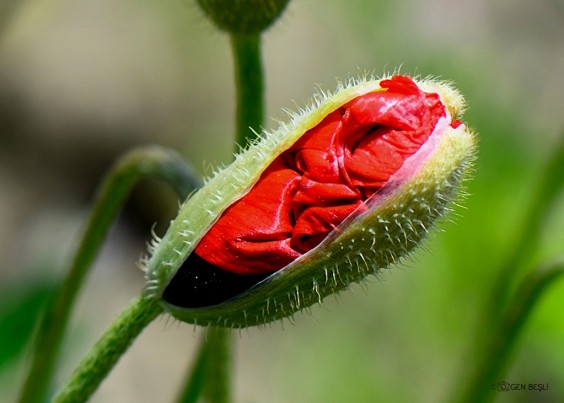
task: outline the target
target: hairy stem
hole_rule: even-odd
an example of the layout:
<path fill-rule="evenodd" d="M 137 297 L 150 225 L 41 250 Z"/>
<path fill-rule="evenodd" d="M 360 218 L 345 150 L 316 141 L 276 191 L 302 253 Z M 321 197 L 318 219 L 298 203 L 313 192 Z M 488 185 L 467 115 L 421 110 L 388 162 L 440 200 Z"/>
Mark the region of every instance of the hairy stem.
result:
<path fill-rule="evenodd" d="M 85 402 L 94 392 L 120 358 L 143 329 L 162 312 L 162 307 L 157 300 L 151 297 L 141 295 L 135 299 L 127 309 L 112 324 L 74 371 L 70 378 L 53 400 L 58 403 L 68 403 Z"/>
<path fill-rule="evenodd" d="M 257 136 L 251 129 L 259 131 L 263 123 L 264 106 L 263 85 L 263 73 L 261 57 L 260 40 L 260 34 L 231 34 L 231 43 L 234 60 L 235 70 L 236 95 L 237 99 L 236 108 L 236 141 L 239 146 L 244 147 Z"/>
<path fill-rule="evenodd" d="M 158 147 L 146 147 L 134 150 L 124 156 L 108 174 L 101 187 L 68 274 L 50 302 L 41 318 L 36 335 L 31 365 L 20 395 L 20 402 L 43 402 L 48 392 L 60 347 L 77 295 L 83 284 L 86 274 L 102 244 L 110 226 L 120 209 L 133 185 L 142 177 L 152 177 L 171 184 L 182 198 L 200 184 L 190 167 L 175 153 Z"/>
<path fill-rule="evenodd" d="M 493 400 L 494 384 L 499 381 L 507 367 L 519 337 L 526 322 L 540 298 L 552 284 L 556 282 L 564 273 L 564 258 L 543 267 L 525 277 L 498 322 L 494 323 L 490 336 L 484 345 L 483 351 L 477 351 L 479 359 L 466 386 L 462 391 L 461 398 L 457 400 L 462 403 L 479 402 L 485 402 Z"/>

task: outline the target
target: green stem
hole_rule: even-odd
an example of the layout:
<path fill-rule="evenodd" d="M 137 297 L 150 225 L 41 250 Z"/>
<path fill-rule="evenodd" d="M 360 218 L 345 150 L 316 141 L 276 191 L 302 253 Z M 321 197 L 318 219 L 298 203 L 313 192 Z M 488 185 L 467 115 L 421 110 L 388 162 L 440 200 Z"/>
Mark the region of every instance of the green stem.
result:
<path fill-rule="evenodd" d="M 206 341 L 208 352 L 208 356 L 206 368 L 206 381 L 203 393 L 206 401 L 216 403 L 229 403 L 231 394 L 230 389 L 231 350 L 232 341 L 229 329 L 221 328 L 211 327 L 207 330 Z"/>
<path fill-rule="evenodd" d="M 70 403 L 85 402 L 94 392 L 120 358 L 143 329 L 162 312 L 162 307 L 156 299 L 141 295 L 135 299 L 127 309 L 118 317 L 81 362 L 65 385 L 55 397 L 54 402 L 61 403 Z"/>
<path fill-rule="evenodd" d="M 473 356 L 478 356 L 483 361 L 472 377 L 469 386 L 464 391 L 462 402 L 481 401 L 476 399 L 488 399 L 492 383 L 497 381 L 504 367 L 519 331 L 529 314 L 536 299 L 552 280 L 552 274 L 545 273 L 533 273 L 523 276 L 528 262 L 538 245 L 544 218 L 557 197 L 562 187 L 562 177 L 554 173 L 564 171 L 564 141 L 560 140 L 554 149 L 543 171 L 536 188 L 530 192 L 533 196 L 532 200 L 513 250 L 499 272 L 481 314 L 474 337 Z M 517 299 L 524 298 L 525 294 L 531 299 L 529 308 Z M 523 316 L 511 323 L 510 315 L 515 315 L 520 310 Z M 554 269 L 554 277 L 561 275 L 562 267 Z M 538 288 L 530 288 L 527 292 L 526 286 Z M 466 373 L 463 379 L 467 379 Z"/>
<path fill-rule="evenodd" d="M 35 340 L 32 362 L 20 396 L 20 402 L 43 402 L 49 388 L 61 344 L 74 303 L 88 271 L 105 237 L 110 226 L 134 184 L 142 177 L 153 177 L 171 184 L 182 198 L 200 184 L 192 171 L 176 153 L 157 147 L 147 147 L 131 151 L 120 160 L 108 174 L 101 188 L 69 272 L 41 318 Z"/>
<path fill-rule="evenodd" d="M 230 330 L 222 328 L 210 327 L 203 336 L 200 344 L 198 356 L 192 367 L 188 377 L 188 381 L 177 402 L 180 403 L 197 403 L 202 393 L 206 401 L 216 403 L 226 403 L 230 401 L 230 380 L 231 342 Z"/>
<path fill-rule="evenodd" d="M 507 261 L 498 274 L 485 308 L 481 324 L 490 324 L 498 319 L 508 300 L 515 283 L 509 279 L 519 279 L 528 262 L 538 245 L 544 218 L 557 198 L 564 184 L 564 178 L 556 173 L 564 171 L 564 141 L 560 140 L 552 152 L 539 181 L 537 187 L 530 192 L 533 198 L 517 241 Z"/>
<path fill-rule="evenodd" d="M 236 117 L 236 143 L 242 147 L 246 147 L 250 142 L 256 138 L 256 134 L 250 129 L 260 130 L 263 123 L 264 106 L 263 85 L 263 72 L 261 59 L 260 34 L 231 34 L 231 42 L 234 60 L 237 104 Z"/>
<path fill-rule="evenodd" d="M 479 360 L 466 386 L 462 391 L 461 397 L 458 401 L 462 403 L 485 402 L 493 400 L 494 385 L 499 382 L 508 365 L 518 339 L 526 322 L 540 298 L 550 286 L 556 282 L 564 273 L 564 260 L 560 260 L 538 270 L 525 277 L 499 322 L 495 326 L 491 335 L 484 347 L 483 351 L 478 351 Z"/>
<path fill-rule="evenodd" d="M 491 330 L 497 327 L 505 310 L 510 308 L 510 298 L 516 290 L 519 283 L 524 278 L 526 268 L 531 266 L 529 262 L 538 245 L 544 217 L 556 199 L 562 186 L 562 178 L 554 173 L 564 171 L 564 141 L 560 141 L 555 148 L 545 166 L 540 179 L 535 189 L 531 191 L 532 199 L 516 242 L 504 265 L 500 269 L 486 299 L 483 309 L 478 318 L 472 348 L 475 355 L 484 350 L 484 345 L 492 336 Z"/>
<path fill-rule="evenodd" d="M 264 105 L 263 88 L 263 74 L 260 48 L 261 44 L 260 34 L 246 35 L 233 33 L 231 37 L 231 43 L 234 60 L 237 101 L 236 126 L 236 142 L 239 147 L 246 147 L 257 135 L 249 128 L 260 129 L 263 122 Z M 231 338 L 228 330 L 214 327 L 208 329 L 200 345 L 198 355 L 180 395 L 178 403 L 192 403 L 197 401 L 202 393 L 211 402 L 230 402 Z"/>
<path fill-rule="evenodd" d="M 180 394 L 179 398 L 177 400 L 178 403 L 196 403 L 199 399 L 204 387 L 206 379 L 206 367 L 209 356 L 209 344 L 206 339 L 205 334 L 201 341 L 197 357 L 191 368 L 189 373 L 186 379 L 188 380 Z"/>

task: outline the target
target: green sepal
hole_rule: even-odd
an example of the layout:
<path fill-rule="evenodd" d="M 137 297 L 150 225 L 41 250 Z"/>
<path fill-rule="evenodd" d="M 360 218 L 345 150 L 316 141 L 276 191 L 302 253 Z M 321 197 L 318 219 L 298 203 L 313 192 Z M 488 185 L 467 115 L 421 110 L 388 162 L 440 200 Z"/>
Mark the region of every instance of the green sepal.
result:
<path fill-rule="evenodd" d="M 221 30 L 234 34 L 240 34 L 247 35 L 260 33 L 265 30 L 278 19 L 285 9 L 290 0 L 197 0 L 198 3 L 203 11 L 214 23 Z"/>
<path fill-rule="evenodd" d="M 349 285 L 396 263 L 419 244 L 437 218 L 441 216 L 454 196 L 474 157 L 475 146 L 474 135 L 463 125 L 455 129 L 450 126 L 431 138 L 406 163 L 397 174 L 400 180 L 380 191 L 386 195 L 368 203 L 368 209 L 347 219 L 319 245 L 248 291 L 226 302 L 210 307 L 191 309 L 177 307 L 161 301 L 165 310 L 182 321 L 204 325 L 214 325 L 228 327 L 243 327 L 259 325 L 289 316 L 345 288 Z M 349 101 L 365 93 L 381 90 L 378 79 L 363 79 L 341 85 L 334 94 L 324 94 L 314 99 L 313 105 L 293 116 L 290 124 L 282 124 L 278 130 L 265 134 L 246 150 L 237 155 L 233 163 L 218 173 L 199 191 L 182 205 L 179 213 L 162 240 L 155 240 L 151 257 L 145 262 L 148 281 L 147 292 L 159 298 L 178 269 L 222 212 L 249 191 L 269 164 L 281 153 L 292 146 L 303 134 L 316 125 L 328 114 Z M 464 106 L 463 98 L 448 85 L 437 83 L 431 80 L 417 83 L 425 91 L 439 93 L 453 120 L 458 118 Z"/>

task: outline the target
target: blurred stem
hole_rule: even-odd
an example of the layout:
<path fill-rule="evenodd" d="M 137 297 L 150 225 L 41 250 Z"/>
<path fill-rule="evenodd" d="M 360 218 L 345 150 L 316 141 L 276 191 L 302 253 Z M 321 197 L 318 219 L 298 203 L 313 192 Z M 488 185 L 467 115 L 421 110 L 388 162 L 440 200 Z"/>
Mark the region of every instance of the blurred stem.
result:
<path fill-rule="evenodd" d="M 231 335 L 229 329 L 213 327 L 209 327 L 202 336 L 198 355 L 191 369 L 187 383 L 178 400 L 178 403 L 197 403 L 202 394 L 206 402 L 215 403 L 226 403 L 230 402 L 230 378 L 231 344 Z"/>
<path fill-rule="evenodd" d="M 243 149 L 257 136 L 250 128 L 257 130 L 262 126 L 264 109 L 263 82 L 263 73 L 260 48 L 261 44 L 260 34 L 245 35 L 241 34 L 231 34 L 231 43 L 235 69 L 235 79 L 237 99 L 236 126 L 236 144 Z M 230 402 L 230 381 L 232 340 L 228 329 L 209 327 L 200 344 L 198 355 L 180 395 L 178 403 L 192 403 L 197 401 L 202 393 L 207 401 L 215 403 Z"/>
<path fill-rule="evenodd" d="M 499 273 L 484 311 L 481 325 L 485 325 L 497 320 L 504 308 L 515 283 L 509 279 L 520 279 L 520 272 L 524 270 L 526 260 L 530 258 L 538 246 L 543 220 L 563 188 L 564 178 L 557 173 L 564 172 L 564 140 L 560 140 L 556 146 L 546 165 L 536 188 L 530 192 L 533 198 L 522 227 L 521 233 L 508 260 Z"/>
<path fill-rule="evenodd" d="M 518 298 L 523 298 L 527 282 L 534 280 L 538 289 L 538 295 L 528 293 L 532 303 L 538 297 L 547 284 L 537 277 L 542 275 L 534 272 L 524 276 L 527 264 L 538 247 L 543 220 L 553 204 L 562 188 L 563 177 L 555 173 L 564 171 L 564 140 L 559 141 L 544 168 L 537 186 L 531 190 L 532 200 L 522 225 L 520 233 L 506 262 L 501 268 L 488 297 L 478 323 L 474 338 L 473 355 L 487 362 L 482 363 L 480 371 L 484 373 L 476 372 L 471 381 L 471 385 L 466 391 L 464 402 L 469 401 L 473 398 L 486 398 L 493 382 L 499 381 L 495 376 L 499 377 L 518 331 L 523 324 L 529 312 L 526 306 L 517 307 Z M 523 315 L 522 322 L 514 323 L 515 327 L 511 334 L 507 324 L 509 314 L 521 308 Z M 498 344 L 503 342 L 508 344 L 500 348 Z M 505 341 L 501 337 L 508 337 Z M 497 355 L 501 359 L 494 359 Z M 557 272 L 563 268 L 554 270 Z"/>
<path fill-rule="evenodd" d="M 499 382 L 507 367 L 518 338 L 526 322 L 540 298 L 545 293 L 549 286 L 555 283 L 564 273 L 564 259 L 543 266 L 524 278 L 505 311 L 498 322 L 494 322 L 494 327 L 489 329 L 493 331 L 484 346 L 483 351 L 478 351 L 478 360 L 465 389 L 462 389 L 461 398 L 457 400 L 462 403 L 485 402 L 493 400 L 494 385 Z"/>
<path fill-rule="evenodd" d="M 125 155 L 108 174 L 101 187 L 69 272 L 50 302 L 41 318 L 36 334 L 31 365 L 20 396 L 20 402 L 43 402 L 49 389 L 58 354 L 71 312 L 86 275 L 113 221 L 134 184 L 143 177 L 152 177 L 163 181 L 173 186 L 179 195 L 183 198 L 196 187 L 200 186 L 200 182 L 190 168 L 176 153 L 157 147 L 147 147 L 134 150 Z"/>
<path fill-rule="evenodd" d="M 200 343 L 198 355 L 190 370 L 187 378 L 187 382 L 180 394 L 177 403 L 196 403 L 198 400 L 203 390 L 207 374 L 206 371 L 206 367 L 209 357 L 209 344 L 206 340 L 205 334 L 204 334 Z"/>
<path fill-rule="evenodd" d="M 231 354 L 231 335 L 229 329 L 222 328 L 210 327 L 207 331 L 205 343 L 207 344 L 208 355 L 206 366 L 207 381 L 203 390 L 203 394 L 206 401 L 216 403 L 227 403 L 231 401 L 230 396 L 230 386 Z"/>
<path fill-rule="evenodd" d="M 148 296 L 140 295 L 131 304 L 113 323 L 77 367 L 67 382 L 56 396 L 53 402 L 60 403 L 66 403 L 85 402 L 94 392 L 120 358 L 143 329 L 162 312 L 162 307 L 157 299 Z"/>
<path fill-rule="evenodd" d="M 236 143 L 242 147 L 246 147 L 250 142 L 256 138 L 256 134 L 250 129 L 260 130 L 263 123 L 264 106 L 263 85 L 263 73 L 261 57 L 261 48 L 260 34 L 231 34 L 231 43 L 234 60 L 235 72 L 236 96 L 237 101 L 236 112 Z"/>

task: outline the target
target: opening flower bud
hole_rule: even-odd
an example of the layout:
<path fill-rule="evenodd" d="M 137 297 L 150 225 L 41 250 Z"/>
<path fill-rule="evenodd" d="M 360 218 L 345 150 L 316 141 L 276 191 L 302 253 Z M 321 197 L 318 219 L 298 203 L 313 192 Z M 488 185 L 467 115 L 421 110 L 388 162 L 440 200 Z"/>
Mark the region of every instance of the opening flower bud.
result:
<path fill-rule="evenodd" d="M 161 296 L 166 310 L 179 319 L 189 322 L 234 327 L 253 326 L 288 316 L 396 262 L 419 244 L 435 221 L 443 213 L 473 158 L 474 137 L 459 120 L 464 104 L 461 96 L 448 85 L 430 81 L 415 82 L 411 77 L 397 75 L 383 80 L 363 80 L 341 87 L 333 94 L 319 97 L 313 106 L 294 116 L 291 123 L 263 136 L 261 140 L 237 156 L 234 163 L 219 173 L 183 205 L 162 241 L 155 244 L 153 254 L 147 262 L 148 290 Z"/>

